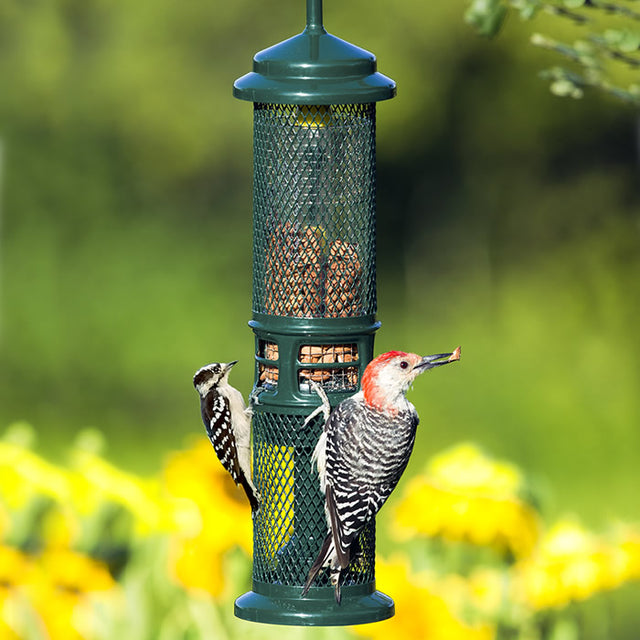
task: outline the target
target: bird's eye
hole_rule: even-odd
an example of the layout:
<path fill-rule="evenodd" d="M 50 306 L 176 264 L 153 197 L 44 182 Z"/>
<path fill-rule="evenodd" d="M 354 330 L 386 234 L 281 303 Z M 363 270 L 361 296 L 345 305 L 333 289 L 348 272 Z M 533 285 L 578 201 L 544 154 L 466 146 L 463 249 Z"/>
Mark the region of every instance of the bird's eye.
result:
<path fill-rule="evenodd" d="M 400 362 L 400 367 L 403 369 L 407 369 L 409 365 L 409 363 L 408 362 L 403 360 L 403 361 Z"/>
<path fill-rule="evenodd" d="M 214 373 L 216 373 L 216 374 L 220 372 L 220 367 L 221 366 L 217 365 L 213 368 Z"/>

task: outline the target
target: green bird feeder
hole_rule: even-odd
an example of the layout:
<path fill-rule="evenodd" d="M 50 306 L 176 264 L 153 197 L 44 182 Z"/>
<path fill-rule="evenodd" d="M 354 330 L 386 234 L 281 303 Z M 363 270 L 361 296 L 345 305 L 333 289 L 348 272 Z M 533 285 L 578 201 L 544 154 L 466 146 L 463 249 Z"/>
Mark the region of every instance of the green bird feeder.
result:
<path fill-rule="evenodd" d="M 255 333 L 256 355 L 253 430 L 253 479 L 262 499 L 261 509 L 254 515 L 253 589 L 236 600 L 235 613 L 239 618 L 264 623 L 296 625 L 348 625 L 380 621 L 394 615 L 394 602 L 375 588 L 375 522 L 359 538 L 359 552 L 344 576 L 341 605 L 336 603 L 326 570 L 321 573 L 305 598 L 300 593 L 327 531 L 324 501 L 311 457 L 324 425 L 321 415 L 305 426 L 306 417 L 320 404 L 311 381 L 322 386 L 333 406 L 359 390 L 362 373 L 373 356 L 374 333 L 377 329 L 375 253 L 376 165 L 375 134 L 376 102 L 395 96 L 395 82 L 377 72 L 375 55 L 328 34 L 322 24 L 322 0 L 307 0 L 307 25 L 302 33 L 254 55 L 253 71 L 234 82 L 234 97 L 254 102 L 253 294 L 251 327 Z"/>

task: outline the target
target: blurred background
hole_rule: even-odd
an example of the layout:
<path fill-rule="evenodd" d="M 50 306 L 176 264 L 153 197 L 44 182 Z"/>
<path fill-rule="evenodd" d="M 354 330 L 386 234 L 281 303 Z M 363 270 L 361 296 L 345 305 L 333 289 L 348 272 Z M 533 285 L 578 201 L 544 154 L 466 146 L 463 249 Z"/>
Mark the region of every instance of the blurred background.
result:
<path fill-rule="evenodd" d="M 611 98 L 588 92 L 582 100 L 554 97 L 537 74 L 553 56 L 526 43 L 531 28 L 514 17 L 496 41 L 483 40 L 464 22 L 465 0 L 384 2 L 376 0 L 325 1 L 325 25 L 328 31 L 377 54 L 379 70 L 397 81 L 398 97 L 378 105 L 378 318 L 377 353 L 396 348 L 427 354 L 462 347 L 462 363 L 419 381 L 410 396 L 421 416 L 421 427 L 406 478 L 423 474 L 426 461 L 462 442 L 474 442 L 493 459 L 508 460 L 524 476 L 541 518 L 550 523 L 569 516 L 597 533 L 623 523 L 639 523 L 640 443 L 640 239 L 637 111 Z M 252 106 L 231 97 L 232 81 L 249 71 L 253 53 L 303 30 L 305 4 L 300 0 L 213 2 L 70 0 L 0 1 L 0 184 L 0 429 L 22 422 L 31 453 L 64 470 L 80 433 L 102 434 L 100 450 L 113 466 L 137 477 L 151 477 L 167 464 L 167 456 L 202 434 L 198 400 L 190 379 L 205 362 L 239 359 L 232 382 L 247 394 L 252 384 L 253 337 L 248 327 L 251 295 Z M 611 596 L 611 631 L 552 637 L 637 638 L 639 589 L 629 584 Z M 382 535 L 382 551 L 389 554 L 399 545 Z"/>

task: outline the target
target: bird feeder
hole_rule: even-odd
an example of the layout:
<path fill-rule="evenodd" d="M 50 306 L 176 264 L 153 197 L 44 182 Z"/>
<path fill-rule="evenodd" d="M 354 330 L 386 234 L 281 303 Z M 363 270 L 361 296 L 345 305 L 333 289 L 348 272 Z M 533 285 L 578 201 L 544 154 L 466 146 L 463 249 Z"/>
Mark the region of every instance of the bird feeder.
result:
<path fill-rule="evenodd" d="M 376 56 L 327 33 L 323 26 L 321 0 L 307 0 L 307 25 L 302 33 L 254 55 L 253 71 L 234 82 L 234 96 L 254 103 L 253 278 L 252 326 L 256 344 L 253 431 L 253 479 L 262 499 L 261 509 L 254 515 L 253 588 L 235 601 L 235 616 L 257 622 L 300 625 L 345 625 L 379 621 L 394 615 L 394 602 L 375 588 L 375 523 L 368 526 L 359 539 L 359 552 L 344 575 L 341 604 L 337 603 L 324 570 L 304 598 L 301 590 L 327 531 L 324 501 L 311 457 L 324 425 L 321 416 L 305 425 L 306 418 L 320 402 L 311 382 L 321 385 L 333 406 L 358 390 L 365 366 L 372 358 L 376 322 L 375 219 L 376 197 L 375 160 L 375 128 L 376 102 L 394 97 L 396 83 L 376 71 Z"/>

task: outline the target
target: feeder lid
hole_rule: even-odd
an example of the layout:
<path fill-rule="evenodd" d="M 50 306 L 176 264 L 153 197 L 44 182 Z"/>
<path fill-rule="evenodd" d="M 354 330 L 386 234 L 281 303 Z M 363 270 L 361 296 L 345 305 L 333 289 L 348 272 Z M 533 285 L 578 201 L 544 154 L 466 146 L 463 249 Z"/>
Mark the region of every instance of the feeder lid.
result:
<path fill-rule="evenodd" d="M 396 86 L 393 80 L 377 72 L 376 58 L 373 54 L 330 34 L 320 25 L 308 25 L 304 32 L 257 53 L 253 59 L 253 71 L 235 80 L 233 92 L 235 97 L 253 102 L 308 105 L 369 103 L 392 98 L 396 93 Z"/>

